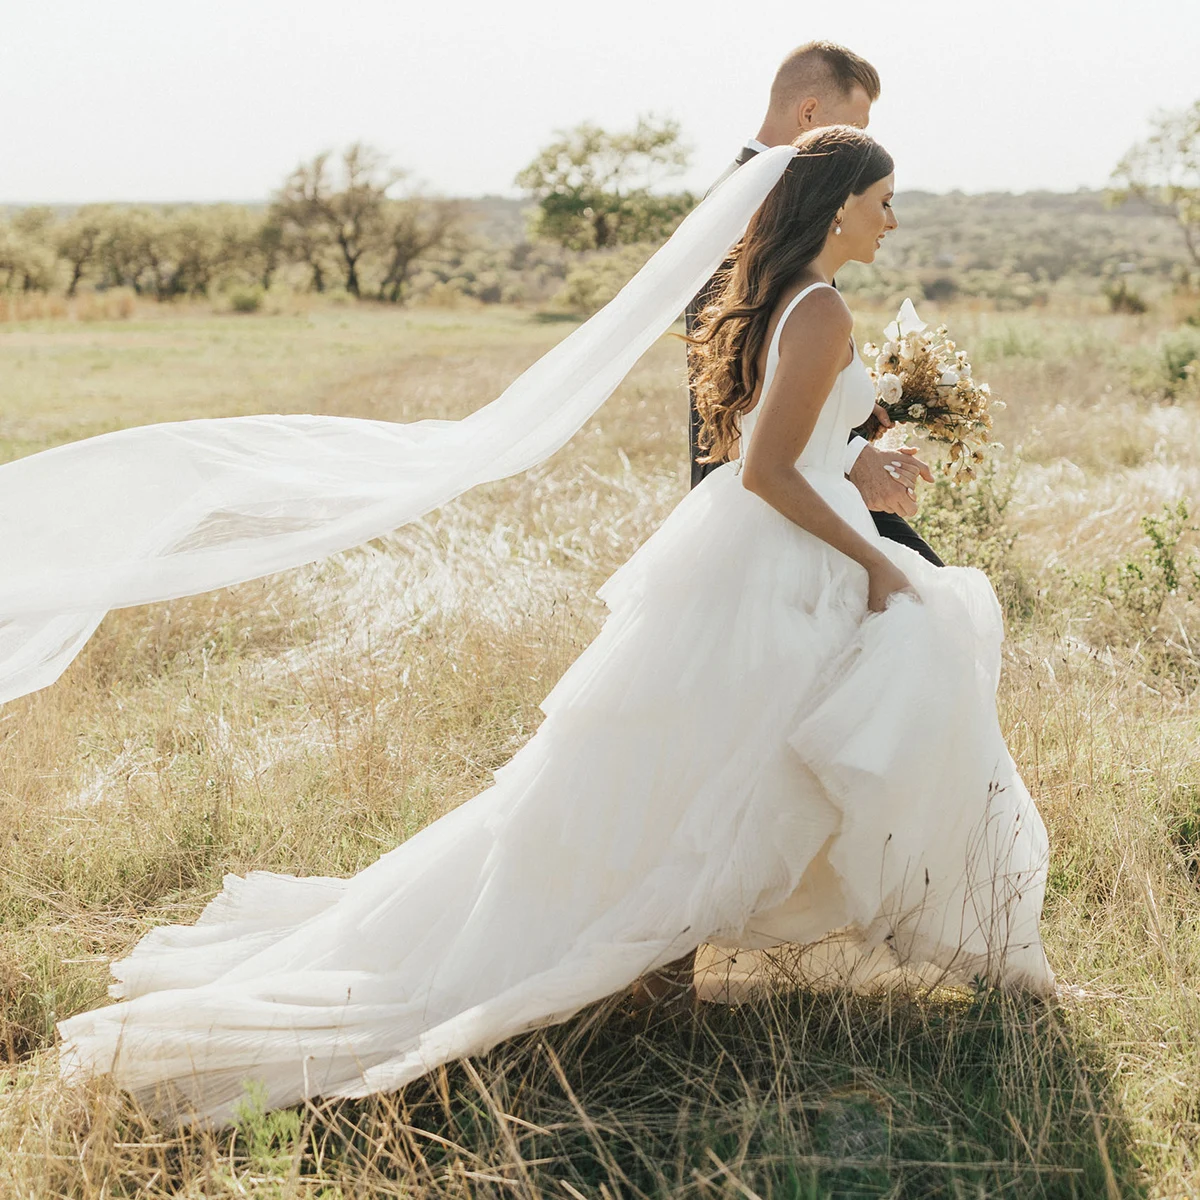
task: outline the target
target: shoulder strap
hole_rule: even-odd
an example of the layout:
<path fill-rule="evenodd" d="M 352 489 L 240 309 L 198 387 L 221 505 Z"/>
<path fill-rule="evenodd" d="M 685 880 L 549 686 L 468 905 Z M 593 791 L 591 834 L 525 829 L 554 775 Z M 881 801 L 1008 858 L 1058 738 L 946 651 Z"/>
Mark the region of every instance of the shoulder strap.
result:
<path fill-rule="evenodd" d="M 809 294 L 818 288 L 832 288 L 830 283 L 818 282 L 810 285 L 797 294 L 789 303 L 784 310 L 774 330 L 768 352 L 768 365 L 774 359 L 778 357 L 781 333 L 788 319 L 798 304 Z"/>

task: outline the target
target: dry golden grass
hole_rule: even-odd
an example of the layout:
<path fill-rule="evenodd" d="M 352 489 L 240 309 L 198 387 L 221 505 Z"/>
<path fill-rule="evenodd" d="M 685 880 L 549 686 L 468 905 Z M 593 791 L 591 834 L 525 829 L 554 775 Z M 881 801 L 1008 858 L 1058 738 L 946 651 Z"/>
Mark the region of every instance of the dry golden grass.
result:
<path fill-rule="evenodd" d="M 1013 603 L 1001 701 L 1006 734 L 1051 828 L 1054 855 L 1044 931 L 1055 968 L 1074 992 L 1050 1009 L 996 997 L 866 998 L 789 989 L 751 1004 L 638 1020 L 614 1003 L 386 1097 L 248 1118 L 236 1134 L 187 1133 L 146 1122 L 105 1085 L 71 1092 L 56 1081 L 53 1022 L 103 999 L 107 958 L 120 955 L 152 924 L 192 918 L 230 870 L 351 873 L 478 789 L 538 724 L 537 704 L 600 623 L 594 589 L 655 527 L 685 490 L 682 355 L 678 342 L 661 342 L 567 450 L 528 476 L 483 488 L 392 537 L 322 564 L 215 595 L 111 614 L 64 680 L 0 714 L 0 1197 L 557 1195 L 832 1196 L 1111 1196 L 1200 1194 L 1199 793 L 1192 601 L 1171 595 L 1146 619 L 1094 577 L 1146 553 L 1140 518 L 1197 491 L 1200 409 L 1188 398 L 1170 406 L 1133 394 L 1124 364 L 1159 336 L 1155 319 L 947 311 L 957 337 L 1010 406 L 998 434 L 1021 455 L 1007 508 L 993 513 L 985 490 L 944 518 L 962 556 L 989 553 Z M 0 457 L 143 420 L 287 409 L 402 419 L 465 413 L 491 397 L 563 332 L 516 311 L 397 312 L 313 306 L 306 312 L 248 317 L 166 312 L 108 323 L 30 322 L 0 328 Z M 876 333 L 885 316 L 865 315 L 860 333 Z"/>

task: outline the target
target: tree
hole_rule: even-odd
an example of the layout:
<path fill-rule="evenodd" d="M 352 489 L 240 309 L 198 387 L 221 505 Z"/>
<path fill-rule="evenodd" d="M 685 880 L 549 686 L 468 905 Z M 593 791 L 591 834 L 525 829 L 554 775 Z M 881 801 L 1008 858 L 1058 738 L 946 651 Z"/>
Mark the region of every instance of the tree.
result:
<path fill-rule="evenodd" d="M 259 223 L 251 243 L 249 257 L 256 264 L 258 280 L 264 291 L 270 290 L 274 277 L 280 266 L 284 255 L 284 242 L 282 226 L 269 214 Z"/>
<path fill-rule="evenodd" d="M 75 212 L 56 232 L 55 247 L 58 257 L 64 261 L 70 270 L 70 277 L 66 293 L 69 298 L 74 296 L 85 273 L 97 257 L 110 217 L 107 209 L 101 206 L 86 206 Z"/>
<path fill-rule="evenodd" d="M 409 280 L 418 262 L 433 250 L 443 245 L 458 223 L 458 209 L 453 203 L 414 195 L 401 200 L 389 201 L 384 213 L 385 268 L 378 288 L 378 299 L 401 304 Z"/>
<path fill-rule="evenodd" d="M 1114 189 L 1110 193 L 1112 200 L 1119 204 L 1134 196 L 1142 198 L 1155 207 L 1170 214 L 1177 221 L 1194 264 L 1200 268 L 1200 100 L 1196 100 L 1189 108 L 1158 113 L 1151 121 L 1151 135 L 1132 147 L 1113 172 Z"/>
<path fill-rule="evenodd" d="M 662 181 L 683 171 L 689 162 L 689 149 L 682 143 L 678 122 L 643 116 L 632 131 L 610 133 L 588 122 L 561 133 L 515 179 L 539 203 L 532 232 L 571 249 L 598 249 L 664 238 L 696 202 L 689 193 L 663 194 L 654 190 Z"/>
<path fill-rule="evenodd" d="M 53 284 L 55 272 L 55 257 L 50 244 L 55 213 L 49 208 L 37 206 L 20 210 L 14 215 L 6 228 L 0 228 L 0 274 L 3 278 L 3 289 L 10 290 L 17 286 L 22 292 L 49 291 Z"/>
<path fill-rule="evenodd" d="M 405 176 L 373 149 L 356 142 L 341 154 L 336 173 L 330 166 L 330 154 L 324 153 L 297 168 L 288 178 L 272 205 L 270 220 L 279 226 L 285 253 L 310 267 L 313 290 L 324 291 L 326 271 L 337 265 L 347 292 L 360 299 L 367 290 L 369 279 L 376 280 L 377 298 L 398 302 L 416 263 L 445 240 L 454 224 L 453 206 L 414 195 L 400 199 L 389 199 L 389 193 Z"/>
<path fill-rule="evenodd" d="M 293 261 L 304 263 L 309 268 L 311 289 L 321 294 L 326 288 L 326 273 L 330 268 L 330 255 L 333 243 L 326 216 L 332 184 L 327 171 L 328 153 L 318 155 L 309 163 L 298 166 L 288 177 L 272 203 L 269 219 L 279 226 L 284 253 Z"/>
<path fill-rule="evenodd" d="M 156 272 L 156 294 L 160 300 L 180 296 L 206 296 L 219 273 L 228 265 L 233 248 L 227 235 L 226 212 L 220 207 L 188 208 L 166 213 L 159 232 Z"/>
<path fill-rule="evenodd" d="M 330 169 L 327 152 L 298 167 L 287 180 L 271 210 L 313 271 L 314 288 L 323 290 L 323 274 L 317 259 L 321 248 L 332 248 L 339 262 L 346 291 L 357 298 L 362 296 L 361 263 L 379 240 L 384 226 L 383 211 L 389 189 L 400 179 L 399 173 L 387 167 L 379 153 L 357 142 L 344 151 L 340 160 L 340 179 L 336 182 Z"/>
<path fill-rule="evenodd" d="M 357 299 L 361 297 L 360 261 L 377 245 L 384 230 L 383 211 L 389 190 L 401 177 L 400 173 L 388 167 L 379 153 L 359 143 L 354 143 L 342 155 L 342 188 L 325 196 L 323 212 L 341 256 L 346 290 Z"/>
<path fill-rule="evenodd" d="M 96 253 L 96 262 L 100 275 L 100 286 L 107 288 L 128 287 L 140 295 L 155 288 L 148 278 L 153 272 L 159 256 L 155 248 L 155 239 L 158 233 L 156 214 L 144 207 L 114 209 L 107 214 L 106 226 Z"/>

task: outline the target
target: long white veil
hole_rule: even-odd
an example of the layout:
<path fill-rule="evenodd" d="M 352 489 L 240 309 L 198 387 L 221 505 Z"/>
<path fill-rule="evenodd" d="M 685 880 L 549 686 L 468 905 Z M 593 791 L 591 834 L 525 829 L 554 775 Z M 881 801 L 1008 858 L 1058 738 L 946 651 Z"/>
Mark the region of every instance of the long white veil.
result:
<path fill-rule="evenodd" d="M 778 147 L 754 157 L 701 203 L 614 300 L 523 373 L 496 399 L 461 421 L 424 420 L 408 424 L 323 416 L 277 415 L 185 421 L 132 428 L 53 448 L 0 466 L 0 704 L 50 684 L 62 674 L 108 610 L 204 592 L 310 562 L 385 534 L 478 485 L 523 471 L 552 455 L 587 421 L 717 269 L 794 155 L 792 147 Z"/>

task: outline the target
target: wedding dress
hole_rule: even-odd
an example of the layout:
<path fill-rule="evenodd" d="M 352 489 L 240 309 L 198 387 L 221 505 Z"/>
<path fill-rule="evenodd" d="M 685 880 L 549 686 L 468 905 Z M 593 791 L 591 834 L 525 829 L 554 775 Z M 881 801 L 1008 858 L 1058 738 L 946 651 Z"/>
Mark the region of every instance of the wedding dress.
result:
<path fill-rule="evenodd" d="M 975 980 L 1045 992 L 1054 982 L 1037 933 L 1048 859 L 1045 829 L 1005 747 L 994 706 L 1003 624 L 992 588 L 978 570 L 932 567 L 910 550 L 879 538 L 861 496 L 841 474 L 846 435 L 872 411 L 873 387 L 857 355 L 838 377 L 797 466 L 830 506 L 904 569 L 920 598 L 897 595 L 883 614 L 868 613 L 866 571 L 744 489 L 736 462 L 713 471 L 599 591 L 610 612 L 601 631 L 543 701 L 543 724 L 484 791 L 350 879 L 231 876 L 194 926 L 155 929 L 115 969 L 117 1003 L 62 1022 L 62 1068 L 70 1078 L 105 1072 L 152 1107 L 215 1120 L 229 1119 L 249 1080 L 264 1087 L 269 1106 L 396 1088 L 442 1063 L 567 1016 L 706 942 L 750 948 L 833 939 L 845 951 L 849 982 L 860 986 L 900 964 L 934 970 L 951 983 Z M 768 350 L 764 394 L 777 367 L 779 333 L 811 288 L 788 306 Z M 755 411 L 743 421 L 743 447 L 754 437 Z"/>

